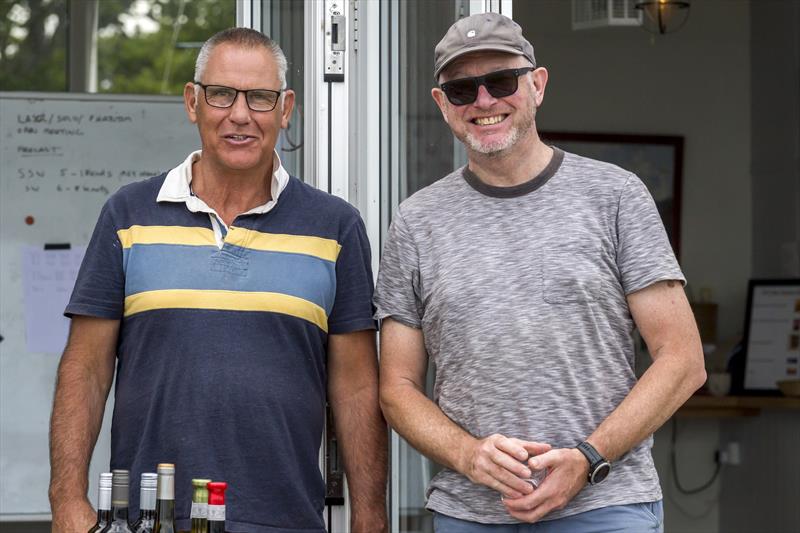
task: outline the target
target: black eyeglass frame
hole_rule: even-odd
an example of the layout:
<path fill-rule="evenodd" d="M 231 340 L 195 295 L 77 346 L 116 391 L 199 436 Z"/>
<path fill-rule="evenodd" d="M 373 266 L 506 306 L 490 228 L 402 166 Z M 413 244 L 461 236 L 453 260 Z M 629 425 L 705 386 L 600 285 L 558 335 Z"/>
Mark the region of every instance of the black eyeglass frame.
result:
<path fill-rule="evenodd" d="M 243 93 L 245 96 L 245 102 L 250 110 L 256 112 L 270 112 L 274 110 L 284 90 L 258 89 L 243 90 L 232 87 L 214 84 L 209 84 L 207 85 L 195 80 L 193 83 L 201 87 L 203 91 L 206 103 L 210 106 L 221 109 L 226 109 L 232 107 L 238 97 L 239 93 Z M 210 87 L 215 87 L 232 90 L 236 93 L 230 104 L 226 106 L 222 106 L 213 104 L 208 100 L 207 89 Z M 276 95 L 274 105 L 269 109 L 254 109 L 251 104 L 249 98 L 249 94 L 256 91 L 272 93 Z"/>
<path fill-rule="evenodd" d="M 492 97 L 497 98 L 507 97 L 515 94 L 519 87 L 519 77 L 535 70 L 538 67 L 530 66 L 511 69 L 504 69 L 488 73 L 480 76 L 460 78 L 439 84 L 439 87 L 444 93 L 451 104 L 458 106 L 468 105 L 474 103 L 477 99 L 480 86 L 484 86 Z M 487 78 L 499 75 L 505 74 L 510 73 L 514 75 L 515 85 L 514 90 L 506 94 L 495 95 L 487 84 Z M 448 88 L 453 84 L 466 82 L 472 81 L 475 93 L 472 100 L 465 102 L 455 102 L 448 93 Z"/>

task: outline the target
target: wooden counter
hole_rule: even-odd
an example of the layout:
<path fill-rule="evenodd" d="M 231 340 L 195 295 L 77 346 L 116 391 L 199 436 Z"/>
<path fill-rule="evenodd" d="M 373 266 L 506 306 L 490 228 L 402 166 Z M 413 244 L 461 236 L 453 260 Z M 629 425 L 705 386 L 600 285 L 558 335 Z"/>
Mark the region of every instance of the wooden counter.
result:
<path fill-rule="evenodd" d="M 778 396 L 770 397 L 748 396 L 732 396 L 718 397 L 707 395 L 694 395 L 677 411 L 676 416 L 681 417 L 722 417 L 755 416 L 760 413 L 762 409 L 781 410 L 800 410 L 800 397 L 792 397 Z"/>

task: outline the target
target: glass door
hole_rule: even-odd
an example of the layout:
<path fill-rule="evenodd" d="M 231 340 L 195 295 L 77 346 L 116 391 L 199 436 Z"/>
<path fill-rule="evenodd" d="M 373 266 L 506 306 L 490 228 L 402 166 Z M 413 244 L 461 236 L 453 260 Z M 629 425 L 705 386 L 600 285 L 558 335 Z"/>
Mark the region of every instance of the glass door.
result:
<path fill-rule="evenodd" d="M 263 4 L 261 14 L 261 27 L 263 32 L 279 43 L 285 54 L 288 62 L 287 79 L 287 86 L 295 91 L 296 95 L 295 105 L 289 127 L 282 131 L 277 148 L 282 163 L 290 174 L 305 180 L 303 164 L 304 146 L 304 127 L 305 105 L 304 97 L 305 79 L 305 41 L 304 37 L 305 11 L 305 3 L 294 0 L 271 0 Z"/>
<path fill-rule="evenodd" d="M 287 83 L 297 94 L 296 107 L 289 129 L 283 132 L 278 149 L 282 161 L 290 173 L 321 189 L 343 198 L 358 208 L 364 220 L 372 248 L 373 272 L 377 274 L 380 251 L 394 211 L 403 199 L 466 163 L 465 152 L 448 129 L 431 97 L 434 47 L 454 21 L 470 14 L 493 11 L 511 16 L 512 0 L 237 0 L 237 25 L 259 29 L 280 43 L 288 59 Z M 441 469 L 392 432 L 389 492 L 391 531 L 395 533 L 432 533 L 432 515 L 424 509 L 427 483 Z M 345 482 L 341 492 L 345 505 L 331 505 L 326 511 L 329 531 L 349 532 L 349 509 Z M 319 460 L 331 491 L 330 462 L 324 460 L 332 442 L 324 441 Z M 431 395 L 435 369 L 429 368 L 427 390 Z"/>
<path fill-rule="evenodd" d="M 384 30 L 382 48 L 384 55 L 382 78 L 382 116 L 386 116 L 382 129 L 382 193 L 381 202 L 382 226 L 381 237 L 386 234 L 393 213 L 402 200 L 447 174 L 462 163 L 463 155 L 429 93 L 434 83 L 433 51 L 436 45 L 452 23 L 469 13 L 466 2 L 448 1 L 409 0 L 402 2 L 386 2 L 382 18 Z M 426 487 L 433 476 L 440 470 L 439 466 L 420 454 L 396 433 L 392 431 L 391 446 L 390 507 L 392 532 L 414 533 L 433 532 L 432 516 L 425 508 Z M 431 396 L 435 369 L 429 366 L 425 391 Z"/>
<path fill-rule="evenodd" d="M 296 92 L 295 105 L 288 129 L 282 130 L 276 149 L 283 165 L 290 174 L 305 181 L 304 156 L 305 83 L 306 41 L 306 2 L 294 0 L 237 0 L 237 26 L 255 28 L 279 43 L 284 52 L 288 65 L 286 76 L 287 87 Z"/>
<path fill-rule="evenodd" d="M 466 163 L 466 153 L 461 144 L 453 136 L 429 93 L 436 82 L 433 77 L 433 60 L 435 46 L 455 20 L 473 14 L 490 11 L 512 16 L 512 0 L 384 0 L 381 5 L 381 167 L 380 232 L 381 241 L 387 233 L 391 218 L 399 203 L 420 189 L 436 181 Z M 431 479 L 441 470 L 440 466 L 420 454 L 396 433 L 392 431 L 391 446 L 390 507 L 391 531 L 399 533 L 433 533 L 432 514 L 425 509 L 426 489 Z M 431 397 L 435 378 L 435 367 L 429 365 L 425 392 Z"/>
<path fill-rule="evenodd" d="M 370 199 L 370 194 L 377 195 L 377 160 L 368 155 L 378 150 L 364 149 L 359 140 L 362 136 L 377 144 L 377 109 L 351 117 L 352 102 L 378 100 L 369 95 L 367 79 L 373 71 L 377 74 L 377 47 L 359 49 L 360 42 L 377 36 L 377 24 L 370 26 L 371 17 L 376 17 L 378 3 L 354 1 L 350 0 L 237 0 L 237 25 L 259 30 L 278 42 L 288 61 L 287 86 L 296 92 L 295 107 L 288 129 L 283 130 L 276 148 L 283 164 L 289 173 L 311 185 L 349 201 L 358 207 L 367 223 L 378 202 Z M 347 500 L 347 487 L 337 454 L 337 441 L 329 413 L 326 430 L 320 450 L 320 468 L 326 480 L 326 507 L 324 515 L 329 531 L 349 532 L 349 506 Z M 376 175 L 375 185 L 359 182 L 359 176 Z M 377 267 L 377 250 L 373 247 L 373 256 Z M 370 165 L 376 169 L 369 173 Z"/>

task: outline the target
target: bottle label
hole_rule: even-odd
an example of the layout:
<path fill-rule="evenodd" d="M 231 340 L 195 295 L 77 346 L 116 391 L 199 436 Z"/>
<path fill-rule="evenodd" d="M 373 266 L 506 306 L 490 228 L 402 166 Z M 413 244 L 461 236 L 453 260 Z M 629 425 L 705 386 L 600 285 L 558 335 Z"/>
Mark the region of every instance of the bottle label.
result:
<path fill-rule="evenodd" d="M 191 513 L 191 518 L 206 519 L 208 518 L 208 505 L 205 503 L 192 502 Z M 223 517 L 224 515 L 224 509 L 223 511 Z"/>
<path fill-rule="evenodd" d="M 209 521 L 225 521 L 225 505 L 214 505 L 208 504 L 207 511 L 208 515 L 207 517 Z"/>

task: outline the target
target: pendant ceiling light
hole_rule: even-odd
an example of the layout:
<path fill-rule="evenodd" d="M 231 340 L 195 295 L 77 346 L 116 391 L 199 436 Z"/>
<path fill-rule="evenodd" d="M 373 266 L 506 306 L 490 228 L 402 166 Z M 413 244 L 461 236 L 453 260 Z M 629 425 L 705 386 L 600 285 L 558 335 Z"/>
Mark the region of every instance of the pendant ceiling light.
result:
<path fill-rule="evenodd" d="M 689 16 L 690 4 L 689 0 L 638 0 L 635 5 L 636 9 L 644 11 L 643 23 L 643 27 L 649 31 L 660 34 L 670 33 L 678 30 L 685 24 Z"/>

